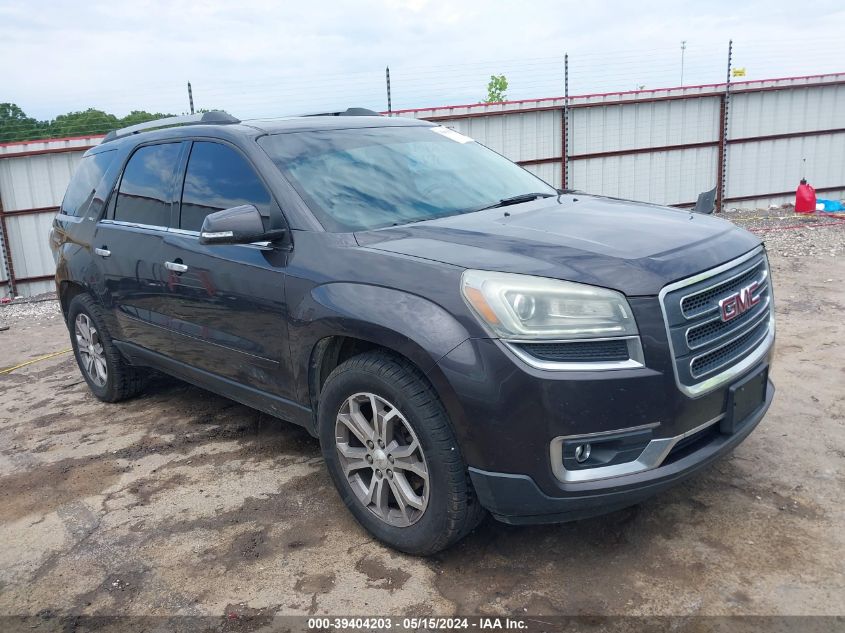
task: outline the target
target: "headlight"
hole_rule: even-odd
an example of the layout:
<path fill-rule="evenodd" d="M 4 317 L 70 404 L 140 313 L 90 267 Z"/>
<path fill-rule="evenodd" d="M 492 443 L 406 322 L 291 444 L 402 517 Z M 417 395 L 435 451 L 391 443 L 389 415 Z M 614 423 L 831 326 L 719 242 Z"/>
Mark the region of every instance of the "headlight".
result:
<path fill-rule="evenodd" d="M 637 335 L 637 327 L 628 303 L 623 295 L 615 291 L 588 285 L 539 277 L 507 273 L 467 270 L 462 275 L 462 293 L 473 310 L 499 337 L 512 340 L 535 340 L 539 339 L 558 340 L 632 336 Z"/>

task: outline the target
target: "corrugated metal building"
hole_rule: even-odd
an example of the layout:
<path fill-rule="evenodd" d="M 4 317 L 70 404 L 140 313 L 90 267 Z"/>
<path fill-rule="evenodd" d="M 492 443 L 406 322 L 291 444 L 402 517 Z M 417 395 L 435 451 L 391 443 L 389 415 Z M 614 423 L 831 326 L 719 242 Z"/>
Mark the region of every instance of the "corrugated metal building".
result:
<path fill-rule="evenodd" d="M 723 84 L 563 97 L 489 104 L 477 104 L 397 111 L 393 115 L 410 116 L 439 122 L 472 137 L 516 161 L 554 185 L 590 192 L 672 205 L 692 205 L 699 193 L 717 186 L 726 165 L 724 206 L 764 206 L 791 201 L 806 157 L 806 173 L 821 195 L 833 198 L 845 196 L 845 73 L 836 74 L 731 83 L 729 99 Z"/>
<path fill-rule="evenodd" d="M 4 238 L 2 246 L 3 255 L 0 259 L 0 294 L 10 294 L 10 271 L 14 280 L 15 291 L 18 295 L 29 296 L 53 290 L 54 263 L 48 244 L 48 236 L 53 217 L 58 209 L 71 176 L 85 150 L 99 143 L 102 135 L 0 144 L 0 226 Z"/>
<path fill-rule="evenodd" d="M 721 206 L 759 207 L 791 201 L 800 176 L 805 172 L 821 197 L 845 198 L 845 73 L 731 83 L 729 95 L 724 84 L 599 94 L 397 111 L 390 114 L 438 121 L 473 138 L 521 164 L 555 186 L 670 205 L 692 205 L 699 193 L 725 182 L 724 193 L 719 188 Z M 0 144 L 0 220 L 7 239 L 3 252 L 10 261 L 17 294 L 29 295 L 52 290 L 53 261 L 47 245 L 49 228 L 71 174 L 84 150 L 102 141 L 100 136 Z M 10 289 L 8 272 L 0 265 L 0 294 Z"/>

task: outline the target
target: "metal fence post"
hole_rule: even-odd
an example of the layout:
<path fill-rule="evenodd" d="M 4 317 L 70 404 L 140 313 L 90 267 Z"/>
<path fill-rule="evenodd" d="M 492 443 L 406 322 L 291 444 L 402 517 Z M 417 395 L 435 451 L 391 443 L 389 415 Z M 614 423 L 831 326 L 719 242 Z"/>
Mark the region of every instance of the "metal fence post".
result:
<path fill-rule="evenodd" d="M 388 116 L 390 116 L 392 112 L 391 87 L 389 65 L 386 68 L 386 86 L 387 102 L 387 106 Z"/>
<path fill-rule="evenodd" d="M 0 200 L 0 251 L 2 251 L 3 264 L 6 272 L 9 289 L 9 296 L 13 298 L 17 295 L 17 291 L 13 265 L 10 245 L 7 237 L 8 233 L 8 229 L 4 210 Z"/>
<path fill-rule="evenodd" d="M 564 103 L 561 115 L 562 119 L 561 123 L 562 127 L 561 181 L 561 188 L 565 189 L 569 188 L 569 152 L 568 150 L 569 124 L 568 120 L 569 114 L 568 102 L 569 98 L 569 82 L 568 59 L 568 52 L 564 57 Z"/>
<path fill-rule="evenodd" d="M 720 132 L 718 150 L 718 186 L 716 206 L 716 212 L 722 212 L 725 201 L 728 160 L 727 155 L 727 141 L 729 125 L 730 87 L 732 59 L 732 40 L 729 40 L 727 63 L 727 71 L 725 89 L 725 93 L 721 96 L 720 111 Z"/>
<path fill-rule="evenodd" d="M 193 114 L 195 113 L 194 108 L 194 103 L 192 93 L 192 89 L 191 82 L 187 82 L 188 96 L 189 98 L 190 114 L 194 115 Z"/>

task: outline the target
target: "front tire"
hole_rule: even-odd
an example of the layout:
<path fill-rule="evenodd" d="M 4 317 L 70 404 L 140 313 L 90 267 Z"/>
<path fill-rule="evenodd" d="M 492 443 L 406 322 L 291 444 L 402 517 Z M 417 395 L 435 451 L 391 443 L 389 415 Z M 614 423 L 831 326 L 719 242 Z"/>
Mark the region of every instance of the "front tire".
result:
<path fill-rule="evenodd" d="M 111 336 L 106 327 L 102 309 L 88 294 L 78 294 L 70 303 L 67 322 L 73 350 L 78 366 L 92 393 L 99 399 L 105 402 L 116 402 L 132 397 L 141 391 L 146 383 L 146 372 L 128 364 L 113 343 Z"/>
<path fill-rule="evenodd" d="M 361 525 L 381 541 L 403 552 L 420 555 L 432 554 L 451 545 L 477 526 L 485 514 L 474 495 L 465 465 L 442 404 L 423 374 L 407 360 L 381 351 L 363 353 L 342 363 L 328 377 L 321 393 L 318 411 L 321 448 L 331 477 L 344 502 Z"/>

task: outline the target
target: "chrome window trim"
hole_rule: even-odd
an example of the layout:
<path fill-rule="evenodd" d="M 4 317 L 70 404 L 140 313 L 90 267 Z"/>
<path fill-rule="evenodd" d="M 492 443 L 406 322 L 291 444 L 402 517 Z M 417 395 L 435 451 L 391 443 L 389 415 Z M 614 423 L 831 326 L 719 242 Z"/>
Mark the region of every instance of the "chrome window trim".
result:
<path fill-rule="evenodd" d="M 74 216 L 64 213 L 60 210 L 55 217 L 57 220 L 70 222 L 74 223 L 78 223 L 82 222 L 85 218 L 85 216 Z"/>
<path fill-rule="evenodd" d="M 550 445 L 550 456 L 553 473 L 558 480 L 564 483 L 584 483 L 624 476 L 654 469 L 660 466 L 678 442 L 719 422 L 726 415 L 723 413 L 694 428 L 673 437 L 652 439 L 636 460 L 625 463 L 573 471 L 565 468 L 563 462 L 562 446 L 565 440 L 576 440 L 582 438 L 587 441 L 597 436 L 636 431 L 657 426 L 659 423 L 579 436 L 560 436 L 553 439 Z"/>
<path fill-rule="evenodd" d="M 506 348 L 523 362 L 532 367 L 539 369 L 553 371 L 599 371 L 644 368 L 644 356 L 640 336 L 591 338 L 585 339 L 539 340 L 500 339 Z M 578 343 L 608 341 L 611 340 L 627 340 L 629 359 L 622 361 L 596 361 L 574 362 L 562 362 L 542 360 L 534 357 L 517 347 L 517 345 Z"/>
<path fill-rule="evenodd" d="M 100 224 L 112 225 L 132 228 L 136 228 L 163 233 L 199 238 L 200 234 L 198 231 L 187 230 L 183 229 L 153 225 L 149 225 L 108 219 L 99 220 Z M 246 244 L 236 244 L 233 246 L 238 246 L 262 249 L 272 248 L 270 241 L 260 241 Z"/>
<path fill-rule="evenodd" d="M 169 228 L 165 226 L 155 225 L 150 225 L 139 223 L 108 219 L 103 219 L 98 223 L 103 224 L 132 228 L 136 228 L 159 232 L 169 232 Z"/>
<path fill-rule="evenodd" d="M 774 343 L 775 335 L 775 326 L 774 305 L 771 306 L 769 327 L 766 335 L 756 349 L 737 363 L 726 370 L 701 382 L 691 386 L 683 385 L 679 378 L 674 347 L 665 304 L 665 296 L 670 292 L 708 279 L 763 253 L 765 249 L 760 245 L 748 253 L 716 267 L 693 276 L 667 285 L 660 292 L 658 296 L 661 311 L 672 361 L 672 367 L 676 385 L 681 392 L 690 397 L 695 398 L 706 394 L 729 382 L 742 374 L 762 359 L 769 351 Z M 769 268 L 768 261 L 766 258 L 766 270 L 768 275 Z"/>

